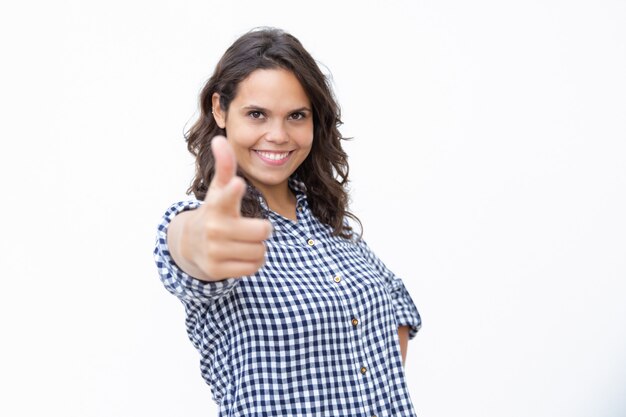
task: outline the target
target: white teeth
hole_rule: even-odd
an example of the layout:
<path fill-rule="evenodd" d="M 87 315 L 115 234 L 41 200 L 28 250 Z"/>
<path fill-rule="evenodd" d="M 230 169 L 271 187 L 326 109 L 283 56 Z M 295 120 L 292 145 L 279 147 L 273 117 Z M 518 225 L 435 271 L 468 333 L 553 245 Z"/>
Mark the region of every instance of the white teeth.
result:
<path fill-rule="evenodd" d="M 257 151 L 261 156 L 267 159 L 276 160 L 280 160 L 285 158 L 288 156 L 289 152 L 279 153 L 274 153 L 259 151 Z"/>

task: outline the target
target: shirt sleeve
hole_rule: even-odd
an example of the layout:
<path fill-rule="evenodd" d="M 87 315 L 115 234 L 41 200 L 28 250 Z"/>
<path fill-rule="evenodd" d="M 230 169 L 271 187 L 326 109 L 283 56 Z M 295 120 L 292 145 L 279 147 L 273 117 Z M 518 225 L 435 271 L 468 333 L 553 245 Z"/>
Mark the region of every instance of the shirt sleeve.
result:
<path fill-rule="evenodd" d="M 197 200 L 189 200 L 176 203 L 169 207 L 163 216 L 158 227 L 155 247 L 153 253 L 157 268 L 162 282 L 167 290 L 182 301 L 194 301 L 207 304 L 227 294 L 237 285 L 239 278 L 229 278 L 218 281 L 203 281 L 191 276 L 178 267 L 171 256 L 167 242 L 167 229 L 173 218 L 178 214 L 184 211 L 198 208 L 202 204 Z"/>
<path fill-rule="evenodd" d="M 409 339 L 413 339 L 421 327 L 421 317 L 414 302 L 407 290 L 402 280 L 386 267 L 384 263 L 375 255 L 363 239 L 360 239 L 357 243 L 366 258 L 381 275 L 384 279 L 386 287 L 394 303 L 396 321 L 398 326 L 409 326 Z"/>

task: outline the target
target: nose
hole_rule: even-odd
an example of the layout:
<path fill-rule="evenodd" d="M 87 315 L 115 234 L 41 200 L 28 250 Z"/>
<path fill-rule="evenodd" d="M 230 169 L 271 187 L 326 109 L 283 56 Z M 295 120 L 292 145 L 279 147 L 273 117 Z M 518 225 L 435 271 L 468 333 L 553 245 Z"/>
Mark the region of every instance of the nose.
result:
<path fill-rule="evenodd" d="M 265 135 L 265 139 L 269 142 L 277 144 L 283 144 L 288 142 L 289 138 L 288 134 L 285 128 L 283 120 L 275 120 L 269 125 L 269 129 Z"/>

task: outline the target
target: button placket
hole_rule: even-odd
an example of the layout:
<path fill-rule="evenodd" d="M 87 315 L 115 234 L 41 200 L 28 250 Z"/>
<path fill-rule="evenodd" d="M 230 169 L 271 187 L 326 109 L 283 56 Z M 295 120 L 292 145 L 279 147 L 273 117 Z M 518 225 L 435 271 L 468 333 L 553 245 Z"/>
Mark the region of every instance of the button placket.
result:
<path fill-rule="evenodd" d="M 324 245 L 315 246 L 320 250 L 320 256 L 325 256 L 330 262 L 329 268 L 330 272 L 328 279 L 332 279 L 331 284 L 336 285 L 335 290 L 342 300 L 344 319 L 346 330 L 352 328 L 356 333 L 350 335 L 351 340 L 350 345 L 353 360 L 352 365 L 356 367 L 355 382 L 359 379 L 360 392 L 365 393 L 369 389 L 371 383 L 366 376 L 370 371 L 366 365 L 368 360 L 364 357 L 364 348 L 363 346 L 366 341 L 362 340 L 360 328 L 361 321 L 356 311 L 353 310 L 353 303 L 350 301 L 354 290 L 351 286 L 352 281 L 350 275 L 346 276 L 342 274 L 344 270 L 340 262 L 336 263 L 332 252 L 332 247 Z M 362 405 L 362 415 L 369 416 L 373 414 L 370 410 L 372 406 L 367 397 L 363 396 L 361 401 Z"/>

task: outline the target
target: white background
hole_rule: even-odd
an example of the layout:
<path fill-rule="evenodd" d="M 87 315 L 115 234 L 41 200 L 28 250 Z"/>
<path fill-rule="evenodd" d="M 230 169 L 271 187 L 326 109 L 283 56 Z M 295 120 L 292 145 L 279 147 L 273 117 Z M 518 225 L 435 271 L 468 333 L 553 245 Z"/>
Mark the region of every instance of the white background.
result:
<path fill-rule="evenodd" d="M 197 355 L 186 337 L 182 305 L 161 286 L 151 255 L 157 222 L 169 204 L 182 198 L 194 171 L 182 134 L 197 115 L 197 95 L 221 54 L 237 37 L 254 26 L 273 25 L 291 31 L 330 72 L 344 113 L 344 135 L 356 138 L 345 145 L 351 160 L 353 208 L 364 223 L 366 240 L 393 271 L 402 276 L 424 319 L 423 329 L 410 343 L 406 369 L 412 399 L 420 417 L 529 416 L 625 416 L 626 408 L 626 1 L 362 1 L 292 2 L 27 1 L 1 7 L 0 16 L 1 183 L 0 286 L 0 416 L 216 416 L 209 389 L 200 378 Z"/>

